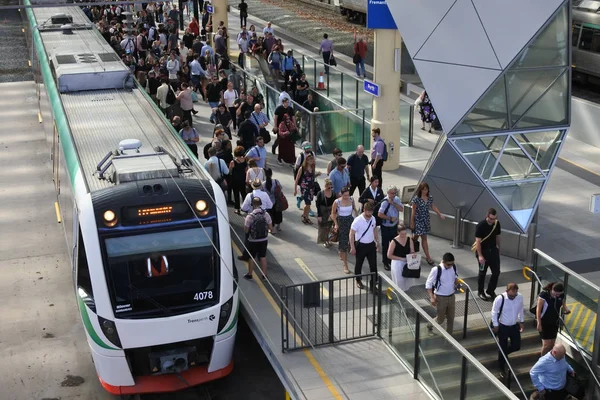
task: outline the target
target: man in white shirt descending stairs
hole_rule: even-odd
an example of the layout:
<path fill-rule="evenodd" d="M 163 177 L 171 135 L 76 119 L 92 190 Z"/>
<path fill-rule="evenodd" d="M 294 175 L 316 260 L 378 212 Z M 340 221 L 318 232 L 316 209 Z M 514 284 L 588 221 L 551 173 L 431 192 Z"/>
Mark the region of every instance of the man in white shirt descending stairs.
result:
<path fill-rule="evenodd" d="M 524 329 L 524 320 L 523 297 L 518 291 L 518 285 L 515 283 L 509 283 L 506 288 L 506 291 L 496 297 L 493 303 L 491 315 L 493 328 L 493 331 L 497 333 L 498 341 L 502 350 L 507 358 L 510 353 L 520 350 L 521 344 L 521 333 Z M 500 350 L 498 353 L 498 363 L 503 375 L 506 362 Z"/>

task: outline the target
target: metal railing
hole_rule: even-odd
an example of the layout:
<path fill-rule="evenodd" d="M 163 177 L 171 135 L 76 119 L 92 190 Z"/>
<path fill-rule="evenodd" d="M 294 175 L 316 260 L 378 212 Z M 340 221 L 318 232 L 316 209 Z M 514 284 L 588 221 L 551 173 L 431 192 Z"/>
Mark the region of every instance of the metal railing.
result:
<path fill-rule="evenodd" d="M 485 325 L 487 328 L 506 364 L 510 372 L 511 373 L 507 375 L 505 384 L 510 389 L 512 380 L 511 376 L 513 377 L 520 391 L 526 400 L 528 398 L 506 354 L 502 348 L 496 335 L 493 331 L 476 297 L 468 284 L 463 280 L 459 278 L 458 282 L 466 288 L 465 293 L 465 308 L 464 315 L 463 338 L 466 338 L 468 330 L 467 328 L 468 318 L 468 310 L 469 296 L 471 296 Z"/>
<path fill-rule="evenodd" d="M 600 294 L 600 287 L 560 263 L 538 249 L 534 249 L 534 261 L 531 269 L 539 278 L 539 282 L 533 279 L 530 302 L 530 308 L 537 304 L 537 298 L 543 286 L 543 283 L 560 282 L 564 284 L 564 301 L 572 311 L 564 319 L 564 323 L 559 327 L 560 331 L 567 330 L 572 333 L 574 344 L 581 348 L 588 357 L 592 357 L 596 325 L 596 316 L 598 309 L 598 301 Z"/>
<path fill-rule="evenodd" d="M 356 288 L 356 279 L 360 277 L 366 283 L 371 279 L 378 279 L 374 273 L 333 279 L 285 286 L 281 288 L 282 307 L 281 318 L 282 350 L 283 352 L 365 338 L 379 336 L 379 311 L 378 298 L 376 291 Z"/>
<path fill-rule="evenodd" d="M 410 297 L 386 276 L 381 272 L 379 276 L 380 318 L 380 332 L 387 332 L 380 337 L 421 383 L 428 387 L 432 393 L 442 399 L 461 400 L 474 397 L 491 398 L 519 399 L 449 334 Z M 447 364 L 460 368 L 460 381 L 457 373 Z M 427 324 L 432 326 L 432 333 L 425 333 Z M 421 368 L 423 363 L 427 368 Z"/>
<path fill-rule="evenodd" d="M 591 354 L 588 354 L 588 352 L 583 350 L 576 340 L 567 326 L 563 318 L 564 313 L 560 313 L 559 318 L 561 324 L 561 328 L 564 328 L 564 330 L 581 355 L 581 358 L 584 362 L 588 370 L 596 383 L 596 387 L 600 389 L 600 383 L 587 359 L 587 356 L 591 357 Z M 529 267 L 524 267 L 523 273 L 527 278 L 527 272 L 531 273 L 531 274 L 535 279 L 528 278 L 532 280 L 532 298 L 536 286 L 535 283 L 537 283 L 537 288 L 542 288 L 543 284 L 539 276 Z M 566 303 L 566 291 L 565 293 L 565 305 Z M 530 306 L 533 308 L 533 305 Z M 536 320 L 537 323 L 537 317 Z"/>

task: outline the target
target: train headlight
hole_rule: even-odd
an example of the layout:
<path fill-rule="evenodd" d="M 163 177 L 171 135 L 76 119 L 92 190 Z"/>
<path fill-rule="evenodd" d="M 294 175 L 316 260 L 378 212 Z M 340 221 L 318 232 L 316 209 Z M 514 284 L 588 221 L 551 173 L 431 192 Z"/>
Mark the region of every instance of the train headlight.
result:
<path fill-rule="evenodd" d="M 112 321 L 104 318 L 98 315 L 98 320 L 102 331 L 108 340 L 114 345 L 120 348 L 121 346 L 120 338 L 119 338 L 115 323 Z"/>
<path fill-rule="evenodd" d="M 218 327 L 217 332 L 221 332 L 225 327 L 227 323 L 230 318 L 233 307 L 233 303 L 234 297 L 233 295 L 227 302 L 222 305 L 220 311 Z"/>
<path fill-rule="evenodd" d="M 115 226 L 117 223 L 117 218 L 115 213 L 111 210 L 106 210 L 103 215 L 104 223 L 106 226 L 111 227 Z"/>
<path fill-rule="evenodd" d="M 199 215 L 204 216 L 208 214 L 208 205 L 206 201 L 204 200 L 198 200 L 195 205 L 196 211 L 197 211 Z"/>

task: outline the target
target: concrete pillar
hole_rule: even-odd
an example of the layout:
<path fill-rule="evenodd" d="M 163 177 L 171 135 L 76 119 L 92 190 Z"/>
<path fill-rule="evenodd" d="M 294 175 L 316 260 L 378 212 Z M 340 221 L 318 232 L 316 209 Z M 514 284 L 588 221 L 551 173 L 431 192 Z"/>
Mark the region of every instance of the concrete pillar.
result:
<path fill-rule="evenodd" d="M 212 19 L 213 33 L 216 34 L 220 21 L 224 21 L 224 25 L 229 31 L 228 22 L 228 0 L 212 0 L 211 3 L 214 9 L 214 14 L 213 12 Z M 229 41 L 227 44 L 228 55 L 230 56 L 231 46 Z M 229 32 L 230 38 L 235 36 Z M 238 60 L 232 60 L 235 62 Z"/>
<path fill-rule="evenodd" d="M 399 149 L 400 141 L 400 99 L 399 95 L 400 83 L 400 67 L 398 59 L 397 72 L 395 70 L 395 49 L 401 49 L 401 38 L 398 30 L 388 29 L 375 29 L 374 34 L 374 82 L 380 85 L 381 92 L 379 97 L 374 97 L 373 106 L 373 117 L 371 122 L 372 128 L 380 127 L 382 139 L 387 143 L 388 159 L 382 170 L 394 170 L 399 167 L 400 159 Z"/>

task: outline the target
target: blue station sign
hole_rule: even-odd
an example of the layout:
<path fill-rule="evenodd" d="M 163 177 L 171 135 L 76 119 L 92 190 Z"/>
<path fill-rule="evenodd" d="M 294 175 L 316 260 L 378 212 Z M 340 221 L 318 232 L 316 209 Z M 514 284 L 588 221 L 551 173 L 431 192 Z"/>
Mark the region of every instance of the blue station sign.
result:
<path fill-rule="evenodd" d="M 212 14 L 214 13 L 214 7 L 211 5 L 207 5 L 206 8 L 207 13 Z"/>
<path fill-rule="evenodd" d="M 365 92 L 372 95 L 376 97 L 380 97 L 380 87 L 379 85 L 364 79 L 363 84 L 363 88 Z"/>
<path fill-rule="evenodd" d="M 397 29 L 396 24 L 392 16 L 388 6 L 386 0 L 367 0 L 367 29 Z"/>

